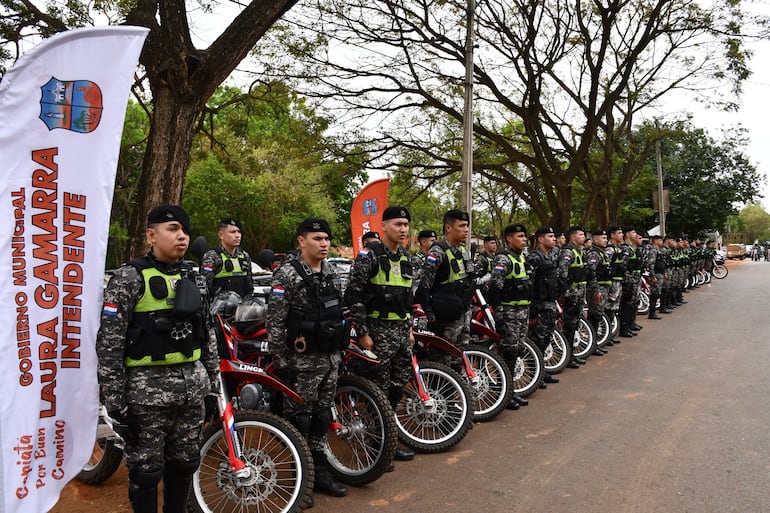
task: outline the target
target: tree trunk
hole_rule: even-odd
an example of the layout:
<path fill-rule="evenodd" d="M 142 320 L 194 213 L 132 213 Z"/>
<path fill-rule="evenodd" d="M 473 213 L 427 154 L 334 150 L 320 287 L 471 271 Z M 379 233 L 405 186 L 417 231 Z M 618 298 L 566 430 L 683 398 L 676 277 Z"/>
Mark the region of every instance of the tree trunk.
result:
<path fill-rule="evenodd" d="M 179 90 L 174 91 L 171 87 L 161 86 L 154 91 L 154 106 L 147 149 L 144 157 L 135 205 L 129 223 L 130 242 L 126 249 L 125 260 L 142 255 L 147 251 L 145 235 L 147 214 L 155 206 L 166 203 L 179 204 L 189 163 L 190 151 L 195 131 L 195 120 L 205 100 L 178 97 Z"/>

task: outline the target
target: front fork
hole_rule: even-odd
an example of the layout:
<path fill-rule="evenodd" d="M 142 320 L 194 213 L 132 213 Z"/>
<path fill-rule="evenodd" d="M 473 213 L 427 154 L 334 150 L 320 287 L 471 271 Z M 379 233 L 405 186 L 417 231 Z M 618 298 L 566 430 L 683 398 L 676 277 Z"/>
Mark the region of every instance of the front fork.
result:
<path fill-rule="evenodd" d="M 413 378 L 415 382 L 420 400 L 425 410 L 432 410 L 436 407 L 435 401 L 428 393 L 422 377 L 418 361 L 416 356 L 412 354 L 412 362 Z"/>
<path fill-rule="evenodd" d="M 228 449 L 228 457 L 231 470 L 237 478 L 246 478 L 250 476 L 250 468 L 245 464 L 242 446 L 238 435 L 235 429 L 235 416 L 232 402 L 226 400 L 227 392 L 223 381 L 220 376 L 218 381 L 219 389 L 217 396 L 217 401 L 221 420 Z"/>

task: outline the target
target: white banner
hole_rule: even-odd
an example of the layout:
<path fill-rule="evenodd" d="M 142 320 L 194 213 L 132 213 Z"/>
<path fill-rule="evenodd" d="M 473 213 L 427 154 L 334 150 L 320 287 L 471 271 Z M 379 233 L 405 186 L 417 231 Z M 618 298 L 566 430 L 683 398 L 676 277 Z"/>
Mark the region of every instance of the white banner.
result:
<path fill-rule="evenodd" d="M 64 485 L 77 474 L 93 451 L 98 405 L 95 342 L 102 304 L 103 275 L 115 174 L 126 107 L 138 57 L 148 30 L 136 27 L 109 27 L 73 30 L 48 39 L 23 56 L 0 84 L 0 277 L 0 392 L 0 512 L 17 513 L 48 511 L 55 504 Z"/>

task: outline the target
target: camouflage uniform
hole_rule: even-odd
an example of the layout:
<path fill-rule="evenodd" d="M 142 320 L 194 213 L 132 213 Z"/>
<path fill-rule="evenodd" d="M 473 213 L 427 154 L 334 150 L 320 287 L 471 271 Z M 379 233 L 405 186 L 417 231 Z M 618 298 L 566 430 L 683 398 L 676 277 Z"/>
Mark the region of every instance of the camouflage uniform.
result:
<path fill-rule="evenodd" d="M 173 498 L 174 504 L 185 503 L 190 478 L 198 466 L 204 397 L 211 389 L 218 391 L 219 378 L 216 339 L 209 326 L 206 301 L 201 301 L 195 329 L 188 337 L 200 337 L 200 360 L 190 355 L 184 363 L 128 366 L 128 353 L 155 333 L 140 330 L 141 336 L 130 343 L 130 327 L 134 326 L 135 309 L 141 298 L 150 295 L 141 272 L 135 266 L 126 264 L 113 275 L 104 292 L 104 307 L 95 348 L 99 357 L 98 374 L 104 404 L 109 413 L 127 409 L 128 431 L 125 448 L 126 463 L 129 473 L 129 496 L 135 509 L 141 509 L 140 504 L 156 500 L 158 482 L 164 478 L 165 493 L 185 495 Z M 179 276 L 192 276 L 189 264 L 166 263 L 156 259 L 150 251 L 143 263 L 155 268 L 165 279 L 168 295 L 165 304 L 173 304 L 173 299 L 167 299 L 176 287 Z M 153 330 L 161 337 L 164 332 Z M 170 505 L 173 497 L 167 496 Z"/>
<path fill-rule="evenodd" d="M 577 247 L 569 241 L 560 252 L 558 262 L 558 275 L 560 280 L 569 284 L 567 289 L 562 296 L 563 306 L 562 320 L 565 339 L 569 345 L 574 341 L 579 319 L 582 314 L 585 304 L 587 277 L 585 266 L 582 257 L 582 247 Z"/>
<path fill-rule="evenodd" d="M 210 292 L 211 297 L 215 297 L 221 290 L 227 290 L 235 292 L 244 297 L 253 293 L 253 277 L 251 271 L 251 259 L 248 253 L 239 247 L 231 254 L 220 245 L 205 253 L 201 261 L 201 269 L 206 279 Z M 223 255 L 227 256 L 227 261 L 223 261 Z"/>
<path fill-rule="evenodd" d="M 621 314 L 620 318 L 621 326 L 621 332 L 628 334 L 634 325 L 634 321 L 638 307 L 639 296 L 642 265 L 642 261 L 637 249 L 625 242 L 620 245 L 621 250 L 624 254 L 624 259 L 626 263 L 626 269 L 622 287 L 621 306 Z"/>
<path fill-rule="evenodd" d="M 588 302 L 588 311 L 589 319 L 595 328 L 597 328 L 601 319 L 602 314 L 606 314 L 610 288 L 612 284 L 610 261 L 607 257 L 606 248 L 602 248 L 594 243 L 584 254 L 584 259 L 587 266 L 595 276 L 595 280 L 589 280 L 586 291 Z M 601 298 L 598 303 L 593 302 L 593 298 L 597 292 L 601 294 Z"/>
<path fill-rule="evenodd" d="M 557 306 L 556 301 L 560 293 L 557 272 L 557 263 L 553 257 L 553 251 L 546 253 L 539 248 L 534 248 L 527 256 L 527 264 L 531 271 L 531 279 L 533 283 L 532 301 L 530 307 L 530 316 L 537 319 L 535 325 L 528 331 L 531 337 L 543 353 L 551 341 L 553 332 L 556 328 L 557 314 Z M 567 349 L 571 352 L 571 346 Z"/>
<path fill-rule="evenodd" d="M 479 252 L 474 261 L 474 265 L 477 273 L 476 277 L 479 278 L 491 273 L 496 261 L 496 255 L 483 252 Z"/>
<path fill-rule="evenodd" d="M 497 328 L 502 331 L 502 337 L 500 341 L 500 353 L 506 361 L 513 372 L 515 370 L 516 360 L 520 353 L 520 344 L 527 336 L 532 287 L 526 262 L 523 254 L 507 247 L 495 258 L 490 286 L 500 292 L 501 301 L 495 313 Z"/>
<path fill-rule="evenodd" d="M 610 262 L 611 282 L 608 290 L 607 309 L 611 314 L 620 316 L 619 312 L 621 307 L 622 284 L 625 277 L 625 270 L 627 254 L 623 252 L 621 248 L 608 241 L 608 243 L 605 249 L 605 254 Z"/>
<path fill-rule="evenodd" d="M 327 302 L 339 324 L 342 318 L 341 311 L 342 307 L 339 278 L 327 262 L 321 261 L 321 271 L 315 274 L 300 256 L 282 264 L 273 275 L 271 295 L 268 304 L 266 324 L 270 349 L 274 356 L 274 363 L 281 373 L 287 374 L 293 388 L 304 400 L 303 404 L 298 404 L 285 397 L 283 408 L 283 415 L 293 422 L 307 439 L 313 453 L 324 452 L 329 420 L 338 377 L 338 368 L 341 360 L 340 347 L 328 347 L 320 351 L 317 342 L 306 336 L 300 327 L 303 317 L 307 318 L 314 313 L 320 316 L 323 312 L 320 305 Z M 301 347 L 300 338 L 308 345 L 304 352 L 297 352 Z M 304 278 L 292 262 L 296 262 L 303 268 Z M 324 291 L 329 291 L 332 299 L 324 300 L 326 296 Z M 318 293 L 311 292 L 308 277 L 314 288 Z M 333 298 L 336 292 L 336 306 Z"/>
<path fill-rule="evenodd" d="M 373 351 L 380 360 L 381 364 L 373 365 L 362 364 L 353 367 L 354 372 L 360 373 L 374 382 L 388 395 L 392 405 L 397 404 L 403 393 L 403 388 L 411 376 L 411 349 L 409 343 L 410 324 L 412 268 L 408 252 L 400 245 L 395 253 L 382 243 L 376 241 L 366 248 L 362 249 L 352 266 L 344 303 L 349 307 L 357 334 L 362 335 L 367 334 L 371 336 L 374 344 Z M 378 293 L 386 294 L 386 288 L 373 282 L 380 272 L 388 283 L 400 283 L 406 290 L 390 294 L 391 301 L 383 307 L 377 300 Z M 386 259 L 390 268 L 386 273 L 379 262 Z M 405 265 L 394 265 L 399 259 Z M 389 314 L 384 310 L 392 310 Z"/>
<path fill-rule="evenodd" d="M 464 247 L 451 248 L 445 238 L 430 247 L 421 273 L 420 284 L 417 290 L 415 300 L 422 305 L 431 320 L 435 319 L 431 327 L 435 333 L 461 347 L 469 345 L 470 339 L 471 301 L 474 290 L 474 265 Z M 447 255 L 447 250 L 452 252 L 451 260 L 456 263 L 456 269 L 451 269 L 450 259 Z"/>

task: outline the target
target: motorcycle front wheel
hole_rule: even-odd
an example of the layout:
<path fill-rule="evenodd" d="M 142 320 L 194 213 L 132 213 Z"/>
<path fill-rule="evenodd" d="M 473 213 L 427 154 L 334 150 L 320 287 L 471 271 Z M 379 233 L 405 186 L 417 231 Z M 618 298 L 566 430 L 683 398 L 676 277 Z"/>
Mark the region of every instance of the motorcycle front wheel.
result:
<path fill-rule="evenodd" d="M 726 278 L 728 274 L 728 270 L 726 266 L 722 265 L 715 265 L 712 270 L 711 273 L 714 277 L 718 279 L 722 279 Z"/>
<path fill-rule="evenodd" d="M 314 467 L 308 444 L 294 426 L 287 421 L 270 413 L 258 411 L 244 411 L 235 413 L 235 430 L 240 440 L 246 465 L 250 472 L 245 476 L 237 476 L 231 468 L 228 456 L 228 448 L 221 422 L 212 423 L 204 430 L 200 466 L 193 476 L 190 504 L 192 511 L 203 513 L 294 513 L 303 511 L 306 496 L 311 493 L 314 480 Z"/>
<path fill-rule="evenodd" d="M 328 432 L 325 451 L 333 472 L 339 481 L 352 485 L 359 486 L 373 482 L 384 474 L 392 461 L 396 450 L 398 433 L 394 413 L 384 392 L 370 380 L 356 376 L 348 375 L 339 378 L 334 400 L 339 423 L 343 427 Z"/>
<path fill-rule="evenodd" d="M 123 454 L 123 450 L 118 440 L 113 437 L 97 437 L 90 459 L 80 472 L 76 475 L 76 479 L 81 482 L 88 485 L 99 485 L 111 477 L 117 470 L 122 462 Z"/>
<path fill-rule="evenodd" d="M 650 307 L 650 299 L 648 294 L 644 292 L 640 292 L 639 295 L 638 306 L 637 310 L 638 314 L 648 314 Z"/>
<path fill-rule="evenodd" d="M 463 372 L 463 378 L 465 378 L 471 392 L 473 415 L 473 421 L 479 422 L 491 420 L 501 413 L 507 406 L 513 393 L 513 382 L 510 370 L 505 361 L 496 353 L 484 347 L 472 345 L 467 347 L 464 351 L 476 375 L 477 381 L 475 385 L 467 380 L 467 376 Z"/>
<path fill-rule="evenodd" d="M 513 374 L 514 386 L 514 393 L 522 397 L 527 397 L 536 391 L 542 383 L 544 378 L 544 370 L 543 355 L 539 348 L 533 344 L 530 340 L 526 339 L 520 343 L 520 353 L 517 359 L 516 368 Z"/>
<path fill-rule="evenodd" d="M 459 443 L 468 432 L 472 424 L 471 391 L 458 373 L 445 365 L 434 362 L 423 361 L 419 364 L 421 377 L 430 400 L 425 402 L 420 397 L 415 376 L 406 386 L 403 395 L 395 410 L 395 417 L 399 432 L 398 437 L 406 445 L 417 451 L 428 453 L 440 452 L 448 449 Z"/>
<path fill-rule="evenodd" d="M 578 323 L 573 344 L 573 356 L 580 358 L 583 358 L 593 353 L 597 346 L 597 337 L 593 326 L 585 319 L 580 316 Z"/>

